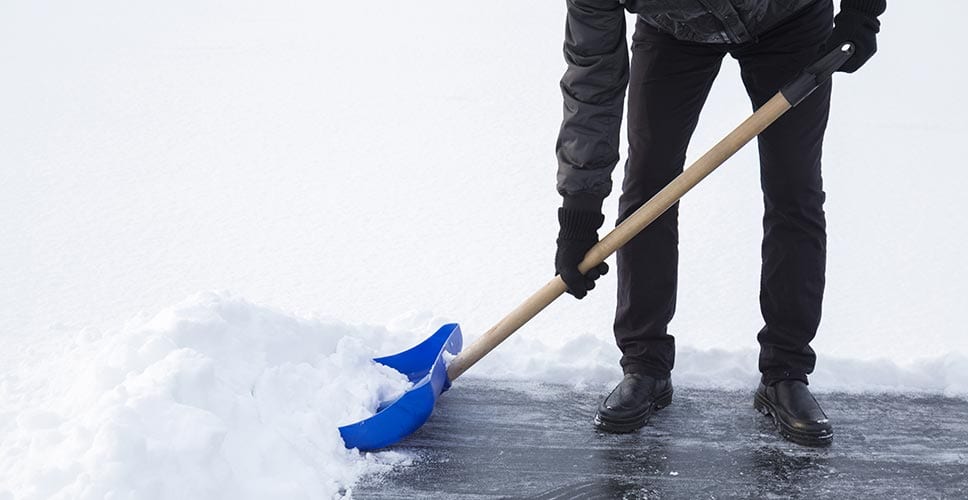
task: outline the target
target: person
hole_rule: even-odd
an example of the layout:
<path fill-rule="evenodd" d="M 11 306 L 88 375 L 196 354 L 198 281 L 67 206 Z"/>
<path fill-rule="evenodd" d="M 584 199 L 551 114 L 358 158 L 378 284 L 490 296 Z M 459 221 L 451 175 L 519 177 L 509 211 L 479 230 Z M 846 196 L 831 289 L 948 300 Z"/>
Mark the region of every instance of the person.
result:
<path fill-rule="evenodd" d="M 801 70 L 832 48 L 850 40 L 857 50 L 839 70 L 854 73 L 875 53 L 880 14 L 886 10 L 886 0 L 842 0 L 835 18 L 832 0 L 568 0 L 564 49 L 567 69 L 561 81 L 565 113 L 556 146 L 558 163 L 557 188 L 561 198 L 555 267 L 571 294 L 581 299 L 609 269 L 604 263 L 582 275 L 577 265 L 598 239 L 603 201 L 612 189 L 611 174 L 619 158 L 619 138 L 625 94 L 628 89 L 628 153 L 617 218 L 622 222 L 682 171 L 688 142 L 725 54 L 738 60 L 743 83 L 755 109 L 762 105 Z M 807 387 L 817 357 L 810 346 L 819 325 L 825 279 L 826 237 L 821 170 L 821 150 L 830 105 L 831 85 L 829 80 L 758 136 L 760 175 L 764 203 L 760 305 L 765 326 L 758 332 L 760 383 L 754 395 L 754 408 L 773 416 L 781 435 L 805 446 L 831 443 L 833 431 L 827 416 Z M 676 307 L 678 252 L 677 203 L 617 252 L 617 305 L 613 327 L 625 377 L 600 405 L 594 423 L 605 432 L 630 432 L 645 426 L 653 412 L 671 403 L 675 343 L 667 328 Z M 626 42 L 626 10 L 637 15 L 630 50 Z"/>

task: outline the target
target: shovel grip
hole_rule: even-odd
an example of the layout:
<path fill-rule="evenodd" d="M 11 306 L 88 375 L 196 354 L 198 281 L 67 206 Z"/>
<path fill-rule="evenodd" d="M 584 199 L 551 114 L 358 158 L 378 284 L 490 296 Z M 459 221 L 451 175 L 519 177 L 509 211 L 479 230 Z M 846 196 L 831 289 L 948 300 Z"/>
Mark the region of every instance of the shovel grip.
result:
<path fill-rule="evenodd" d="M 855 47 L 851 42 L 846 42 L 830 51 L 820 59 L 799 73 L 797 77 L 784 86 L 780 91 L 792 106 L 796 106 L 833 75 L 855 52 Z"/>

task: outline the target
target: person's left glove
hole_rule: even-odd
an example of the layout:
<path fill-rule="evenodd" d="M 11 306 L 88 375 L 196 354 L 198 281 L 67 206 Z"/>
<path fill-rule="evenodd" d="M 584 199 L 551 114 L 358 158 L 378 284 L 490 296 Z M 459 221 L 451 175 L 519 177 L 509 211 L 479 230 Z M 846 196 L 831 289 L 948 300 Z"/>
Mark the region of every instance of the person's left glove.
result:
<path fill-rule="evenodd" d="M 556 272 L 566 284 L 569 293 L 579 299 L 583 298 L 589 290 L 594 289 L 596 279 L 608 272 L 608 266 L 603 262 L 583 275 L 578 268 L 585 255 L 598 241 L 597 229 L 604 223 L 604 216 L 599 212 L 560 207 L 557 212 L 560 226 L 555 261 Z"/>
<path fill-rule="evenodd" d="M 842 0 L 840 12 L 834 17 L 834 28 L 825 45 L 825 50 L 830 50 L 847 42 L 853 43 L 856 52 L 843 64 L 839 71 L 847 73 L 853 73 L 867 62 L 877 51 L 876 36 L 880 28 L 880 23 L 877 18 L 886 10 L 886 0 Z"/>

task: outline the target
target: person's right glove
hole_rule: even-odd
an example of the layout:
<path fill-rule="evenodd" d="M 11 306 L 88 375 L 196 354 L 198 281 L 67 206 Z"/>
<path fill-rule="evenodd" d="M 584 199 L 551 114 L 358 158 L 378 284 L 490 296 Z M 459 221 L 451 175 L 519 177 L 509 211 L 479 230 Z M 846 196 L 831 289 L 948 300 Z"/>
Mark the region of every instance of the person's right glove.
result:
<path fill-rule="evenodd" d="M 877 18 L 886 10 L 886 0 L 841 0 L 841 11 L 834 17 L 834 28 L 825 45 L 825 50 L 830 50 L 846 42 L 854 43 L 855 52 L 841 67 L 839 71 L 847 73 L 853 73 L 867 62 L 877 51 L 876 35 L 879 31 L 880 24 Z"/>
<path fill-rule="evenodd" d="M 583 298 L 589 290 L 594 289 L 596 279 L 608 272 L 608 265 L 603 262 L 583 275 L 578 271 L 578 266 L 588 252 L 598 241 L 597 229 L 604 223 L 604 216 L 599 212 L 580 210 L 562 207 L 558 211 L 558 217 L 560 226 L 555 261 L 556 272 L 566 284 L 569 293 L 579 299 Z"/>

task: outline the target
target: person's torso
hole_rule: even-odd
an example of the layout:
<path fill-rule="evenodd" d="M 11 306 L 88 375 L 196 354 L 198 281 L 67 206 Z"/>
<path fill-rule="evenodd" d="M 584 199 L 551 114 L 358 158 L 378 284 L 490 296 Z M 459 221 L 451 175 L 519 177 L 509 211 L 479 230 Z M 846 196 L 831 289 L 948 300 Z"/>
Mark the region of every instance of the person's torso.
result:
<path fill-rule="evenodd" d="M 624 0 L 625 7 L 628 11 L 636 14 L 647 23 L 682 40 L 704 43 L 742 43 L 754 40 L 757 35 L 767 30 L 795 12 L 817 0 Z"/>

